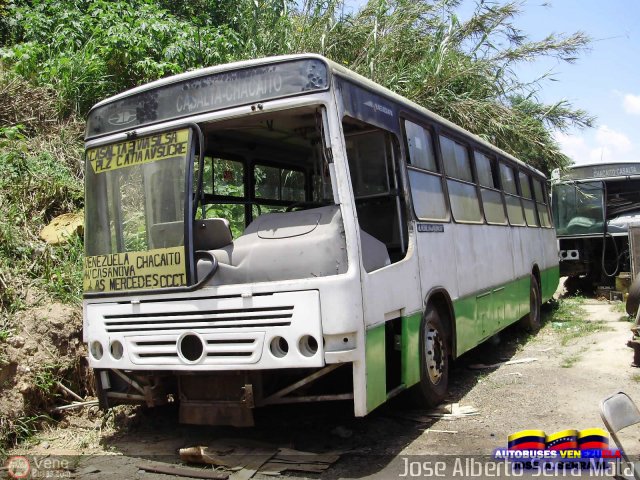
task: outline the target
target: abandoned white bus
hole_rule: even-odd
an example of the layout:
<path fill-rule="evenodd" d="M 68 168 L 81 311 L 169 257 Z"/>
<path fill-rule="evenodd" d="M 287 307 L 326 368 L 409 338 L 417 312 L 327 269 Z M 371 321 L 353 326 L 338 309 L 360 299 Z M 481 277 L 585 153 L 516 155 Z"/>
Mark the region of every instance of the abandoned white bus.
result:
<path fill-rule="evenodd" d="M 543 175 L 457 126 L 337 64 L 317 55 L 294 55 L 217 66 L 160 80 L 105 100 L 89 111 L 86 135 L 86 196 L 84 333 L 103 408 L 132 401 L 152 406 L 179 401 L 180 420 L 185 423 L 252 425 L 254 407 L 297 402 L 351 401 L 356 415 L 362 417 L 399 392 L 411 388 L 426 406 L 440 402 L 446 393 L 450 362 L 518 319 L 534 331 L 540 323 L 540 304 L 551 297 L 558 283 L 558 257 Z"/>

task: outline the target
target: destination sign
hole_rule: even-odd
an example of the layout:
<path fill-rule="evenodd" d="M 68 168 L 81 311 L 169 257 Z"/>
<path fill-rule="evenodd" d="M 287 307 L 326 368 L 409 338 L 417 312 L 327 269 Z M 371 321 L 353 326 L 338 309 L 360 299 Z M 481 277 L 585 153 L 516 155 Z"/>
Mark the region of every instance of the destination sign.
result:
<path fill-rule="evenodd" d="M 98 174 L 122 168 L 134 166 L 167 159 L 185 159 L 189 152 L 190 128 L 176 131 L 156 134 L 93 148 L 87 150 L 87 160 L 92 167 L 94 173 Z"/>
<path fill-rule="evenodd" d="M 186 285 L 186 273 L 184 247 L 173 247 L 140 252 L 115 253 L 107 255 L 89 256 L 84 258 L 83 273 L 83 286 L 85 292 L 98 292 L 103 293 L 142 289 L 154 289 L 172 287 L 181 287 Z"/>
<path fill-rule="evenodd" d="M 640 163 L 614 163 L 610 164 L 602 164 L 581 166 L 572 168 L 563 175 L 563 178 L 575 180 L 593 178 L 622 177 L 636 175 L 640 175 Z"/>
<path fill-rule="evenodd" d="M 227 108 L 329 88 L 327 65 L 319 59 L 299 59 L 249 68 L 227 71 L 179 81 L 154 88 L 93 109 L 88 113 L 86 138 L 127 130 L 141 126 Z"/>

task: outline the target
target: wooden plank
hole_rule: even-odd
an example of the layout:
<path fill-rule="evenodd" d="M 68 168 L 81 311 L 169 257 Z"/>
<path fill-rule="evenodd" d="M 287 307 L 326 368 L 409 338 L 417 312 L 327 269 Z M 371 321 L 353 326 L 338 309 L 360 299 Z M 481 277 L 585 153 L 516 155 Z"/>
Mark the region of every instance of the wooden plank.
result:
<path fill-rule="evenodd" d="M 253 449 L 246 455 L 247 461 L 241 470 L 234 472 L 229 476 L 229 480 L 248 480 L 266 463 L 277 454 L 277 450 L 271 450 Z"/>
<path fill-rule="evenodd" d="M 269 462 L 262 467 L 259 472 L 262 474 L 273 475 L 286 471 L 298 471 L 312 473 L 322 473 L 331 466 L 327 464 L 316 464 L 294 463 L 288 463 L 284 464 L 276 462 Z"/>
<path fill-rule="evenodd" d="M 229 474 L 210 470 L 199 470 L 185 467 L 159 464 L 140 464 L 137 468 L 149 472 L 180 476 L 182 477 L 203 479 L 226 480 L 229 478 Z"/>

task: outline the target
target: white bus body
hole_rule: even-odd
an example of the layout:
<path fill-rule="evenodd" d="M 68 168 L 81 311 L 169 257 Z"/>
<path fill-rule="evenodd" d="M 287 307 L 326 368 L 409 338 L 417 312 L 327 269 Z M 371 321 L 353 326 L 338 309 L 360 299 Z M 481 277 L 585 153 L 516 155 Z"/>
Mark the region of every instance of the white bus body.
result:
<path fill-rule="evenodd" d="M 102 407 L 131 402 L 152 406 L 179 400 L 181 420 L 187 423 L 251 425 L 253 407 L 283 403 L 342 400 L 352 401 L 355 415 L 363 416 L 399 392 L 413 386 L 426 404 L 437 403 L 446 392 L 449 362 L 522 317 L 532 330 L 539 324 L 539 305 L 551 297 L 558 283 L 557 249 L 541 173 L 427 110 L 330 61 L 315 55 L 294 55 L 219 66 L 157 81 L 103 101 L 90 111 L 87 130 L 87 209 L 84 318 L 84 339 L 90 347 L 89 364 L 96 371 Z"/>

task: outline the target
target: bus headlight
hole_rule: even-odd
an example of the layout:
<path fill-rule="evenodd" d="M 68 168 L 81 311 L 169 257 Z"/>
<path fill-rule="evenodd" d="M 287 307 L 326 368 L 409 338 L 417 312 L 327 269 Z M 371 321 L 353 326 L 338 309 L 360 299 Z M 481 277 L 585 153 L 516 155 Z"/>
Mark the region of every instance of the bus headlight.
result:
<path fill-rule="evenodd" d="M 312 336 L 308 335 L 304 335 L 304 336 L 300 338 L 298 345 L 299 350 L 302 355 L 306 357 L 313 357 L 317 353 L 318 349 L 318 343 L 316 339 Z"/>
<path fill-rule="evenodd" d="M 119 340 L 115 340 L 111 343 L 110 347 L 110 351 L 111 355 L 115 360 L 119 360 L 122 358 L 124 349 L 122 344 Z"/>
<path fill-rule="evenodd" d="M 102 344 L 98 341 L 92 341 L 89 349 L 92 356 L 95 360 L 100 360 L 104 354 Z"/>
<path fill-rule="evenodd" d="M 270 345 L 270 350 L 273 355 L 278 358 L 282 358 L 286 356 L 288 352 L 289 348 L 288 342 L 282 337 L 276 336 L 271 340 Z"/>

